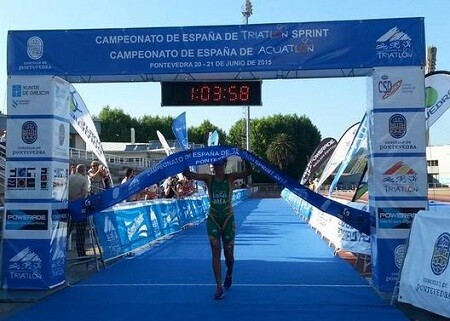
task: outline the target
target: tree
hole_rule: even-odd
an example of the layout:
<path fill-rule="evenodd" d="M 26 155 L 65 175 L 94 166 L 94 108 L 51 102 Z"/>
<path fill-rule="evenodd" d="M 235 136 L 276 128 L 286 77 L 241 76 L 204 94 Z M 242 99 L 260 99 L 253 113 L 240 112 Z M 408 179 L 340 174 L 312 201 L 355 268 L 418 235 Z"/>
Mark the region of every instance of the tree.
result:
<path fill-rule="evenodd" d="M 176 140 L 172 130 L 171 125 L 173 121 L 173 117 L 169 116 L 159 117 L 161 116 L 144 116 L 139 119 L 140 126 L 139 133 L 137 133 L 137 141 L 142 142 L 147 142 L 151 140 L 158 140 L 157 133 L 155 132 L 159 131 L 163 134 L 166 139 L 171 140 Z"/>
<path fill-rule="evenodd" d="M 290 164 L 295 160 L 296 150 L 296 146 L 291 136 L 287 134 L 283 133 L 278 133 L 268 147 L 266 154 L 267 158 L 270 162 L 276 164 L 282 171 L 284 166 Z"/>
<path fill-rule="evenodd" d="M 117 142 L 130 141 L 131 135 L 129 128 L 136 127 L 138 123 L 135 118 L 131 118 L 129 114 L 125 114 L 123 110 L 118 108 L 110 108 L 109 106 L 105 106 L 101 111 L 98 117 L 101 122 L 101 130 L 100 139 L 105 142 Z"/>
<path fill-rule="evenodd" d="M 270 144 L 278 134 L 288 134 L 296 144 L 293 153 L 294 161 L 283 165 L 283 171 L 292 178 L 297 179 L 301 176 L 306 166 L 307 160 L 307 156 L 311 154 L 322 138 L 319 131 L 311 122 L 309 118 L 305 116 L 276 114 L 272 116 L 258 119 L 251 120 L 251 151 L 262 158 L 268 160 L 266 153 Z M 231 127 L 228 139 L 228 144 L 242 147 L 246 146 L 243 134 L 245 133 L 245 121 L 239 120 Z M 267 182 L 271 180 L 260 173 L 256 173 L 252 176 L 253 182 Z"/>
<path fill-rule="evenodd" d="M 240 119 L 231 127 L 229 133 L 227 137 L 227 144 L 233 146 L 244 148 L 246 147 L 246 123 L 244 119 Z M 252 124 L 251 122 L 251 127 L 249 128 L 252 128 Z"/>
<path fill-rule="evenodd" d="M 227 135 L 223 130 L 214 125 L 208 120 L 204 120 L 197 128 L 193 126 L 189 127 L 189 141 L 198 144 L 203 144 L 206 146 L 208 141 L 209 133 L 217 130 L 219 134 L 219 144 L 222 145 L 225 143 Z"/>

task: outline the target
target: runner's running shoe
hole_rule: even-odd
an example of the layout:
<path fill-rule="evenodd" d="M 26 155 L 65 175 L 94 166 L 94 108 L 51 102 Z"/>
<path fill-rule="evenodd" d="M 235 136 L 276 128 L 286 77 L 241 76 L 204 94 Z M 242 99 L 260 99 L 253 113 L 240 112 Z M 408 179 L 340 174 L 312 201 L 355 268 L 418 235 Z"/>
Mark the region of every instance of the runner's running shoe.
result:
<path fill-rule="evenodd" d="M 217 288 L 216 292 L 214 294 L 213 298 L 216 300 L 220 300 L 224 298 L 224 291 L 222 287 L 221 288 Z"/>
<path fill-rule="evenodd" d="M 232 276 L 227 274 L 226 274 L 225 278 L 224 283 L 223 285 L 225 290 L 229 290 L 232 284 Z"/>

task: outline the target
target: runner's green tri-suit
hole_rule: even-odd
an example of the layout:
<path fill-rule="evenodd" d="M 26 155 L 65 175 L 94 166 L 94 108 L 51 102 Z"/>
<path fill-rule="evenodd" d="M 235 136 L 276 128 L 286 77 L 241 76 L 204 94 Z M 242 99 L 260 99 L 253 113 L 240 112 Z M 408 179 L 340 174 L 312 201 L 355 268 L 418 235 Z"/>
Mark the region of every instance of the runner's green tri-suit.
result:
<path fill-rule="evenodd" d="M 215 180 L 214 175 L 208 187 L 210 198 L 210 209 L 206 224 L 207 228 L 207 232 L 210 238 L 220 239 L 221 235 L 224 243 L 227 244 L 234 241 L 235 237 L 235 224 L 231 201 L 232 201 L 232 191 L 229 184 L 227 174 L 221 182 Z"/>

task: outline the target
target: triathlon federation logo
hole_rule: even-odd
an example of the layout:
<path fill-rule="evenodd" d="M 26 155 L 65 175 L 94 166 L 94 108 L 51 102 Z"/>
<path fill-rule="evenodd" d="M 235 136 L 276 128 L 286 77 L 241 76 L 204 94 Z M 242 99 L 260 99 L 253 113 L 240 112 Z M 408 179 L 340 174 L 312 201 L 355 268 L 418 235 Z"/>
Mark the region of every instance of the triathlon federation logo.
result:
<path fill-rule="evenodd" d="M 431 266 L 432 272 L 436 275 L 441 275 L 446 269 L 448 265 L 450 256 L 450 233 L 442 233 L 437 239 L 434 247 L 433 254 L 431 260 Z"/>
<path fill-rule="evenodd" d="M 22 141 L 27 144 L 32 144 L 37 141 L 38 135 L 38 127 L 36 123 L 32 121 L 26 121 L 22 126 L 21 135 Z"/>
<path fill-rule="evenodd" d="M 393 95 L 401 88 L 403 82 L 401 79 L 397 81 L 394 84 L 389 78 L 389 76 L 385 75 L 383 75 L 378 83 L 378 92 L 383 95 L 382 96 L 383 101 L 384 100 Z"/>
<path fill-rule="evenodd" d="M 409 59 L 413 58 L 413 53 L 411 47 L 411 37 L 407 34 L 398 29 L 398 27 L 394 27 L 377 39 L 376 44 L 376 51 L 379 59 L 386 60 L 398 60 Z"/>
<path fill-rule="evenodd" d="M 403 115 L 399 114 L 394 114 L 389 118 L 388 125 L 389 134 L 394 138 L 401 138 L 406 134 L 407 130 L 407 121 L 405 117 Z"/>
<path fill-rule="evenodd" d="M 43 55 L 44 49 L 44 43 L 43 41 L 40 37 L 34 36 L 30 38 L 29 38 L 27 42 L 27 53 L 30 58 L 34 60 L 40 59 Z"/>
<path fill-rule="evenodd" d="M 415 170 L 406 164 L 402 161 L 398 161 L 387 170 L 383 173 L 383 177 L 382 181 L 384 184 L 385 192 L 390 194 L 407 193 L 417 193 L 419 190 L 417 182 L 417 174 Z"/>
<path fill-rule="evenodd" d="M 31 251 L 28 246 L 9 260 L 8 271 L 12 279 L 31 280 L 42 279 L 42 261 L 40 257 L 35 253 Z"/>

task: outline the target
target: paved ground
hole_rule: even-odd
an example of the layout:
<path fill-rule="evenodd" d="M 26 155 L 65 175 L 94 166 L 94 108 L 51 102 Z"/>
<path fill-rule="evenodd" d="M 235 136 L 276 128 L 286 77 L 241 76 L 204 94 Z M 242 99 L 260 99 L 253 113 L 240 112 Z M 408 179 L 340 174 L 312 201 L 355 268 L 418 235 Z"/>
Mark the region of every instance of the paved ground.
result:
<path fill-rule="evenodd" d="M 52 290 L 46 291 L 10 291 L 0 290 L 0 320 L 4 320 L 9 316 L 65 288 L 65 287 L 84 279 L 97 272 L 97 267 L 94 261 L 87 264 L 85 263 L 74 265 L 69 268 L 67 272 L 67 284 Z M 411 321 L 448 321 L 448 319 L 443 317 L 407 304 L 397 302 L 395 304 Z M 358 259 L 350 252 L 341 251 L 337 254 L 343 259 L 353 266 L 370 282 L 370 267 L 364 271 L 363 266 L 363 261 Z M 450 201 L 450 189 L 444 190 L 430 191 L 429 198 L 438 201 Z M 390 294 L 378 293 L 386 302 L 390 301 Z M 348 192 L 341 192 L 339 196 L 343 197 L 353 195 Z M 269 198 L 275 195 L 266 195 Z M 110 262 L 110 266 L 116 262 Z"/>

